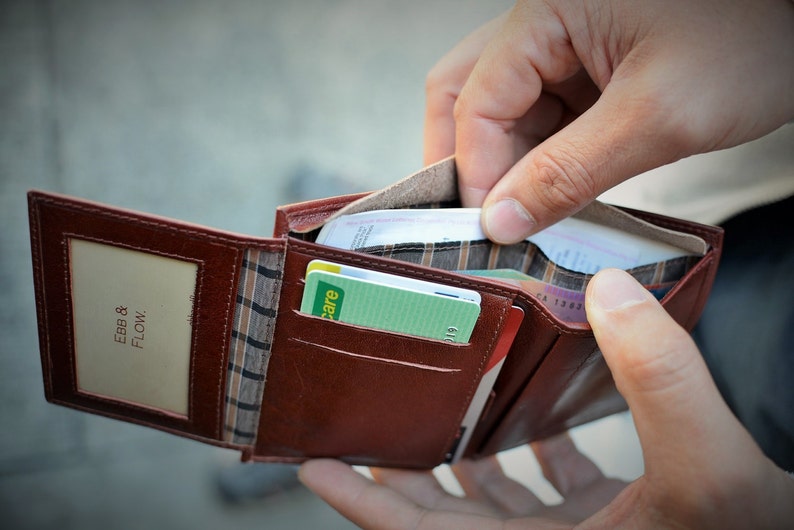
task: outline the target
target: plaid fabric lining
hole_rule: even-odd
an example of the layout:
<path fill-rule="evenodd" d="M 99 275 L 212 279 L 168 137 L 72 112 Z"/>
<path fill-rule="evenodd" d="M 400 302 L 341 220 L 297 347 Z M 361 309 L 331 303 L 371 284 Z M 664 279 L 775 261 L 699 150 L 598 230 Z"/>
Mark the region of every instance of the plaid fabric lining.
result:
<path fill-rule="evenodd" d="M 432 243 L 409 243 L 362 248 L 360 252 L 452 271 L 458 270 L 507 269 L 516 270 L 551 285 L 575 291 L 583 292 L 592 276 L 566 269 L 555 264 L 535 245 L 528 241 L 506 246 L 498 245 L 486 240 L 476 241 Z M 700 259 L 696 256 L 686 256 L 662 262 L 636 267 L 627 271 L 645 286 L 657 286 L 677 281 Z"/>
<path fill-rule="evenodd" d="M 225 422 L 225 440 L 230 443 L 250 445 L 254 442 L 258 425 L 260 409 L 275 322 L 276 311 L 281 284 L 280 263 L 281 257 L 278 253 L 249 249 L 244 255 L 238 288 L 234 325 L 232 333 L 227 378 Z"/>

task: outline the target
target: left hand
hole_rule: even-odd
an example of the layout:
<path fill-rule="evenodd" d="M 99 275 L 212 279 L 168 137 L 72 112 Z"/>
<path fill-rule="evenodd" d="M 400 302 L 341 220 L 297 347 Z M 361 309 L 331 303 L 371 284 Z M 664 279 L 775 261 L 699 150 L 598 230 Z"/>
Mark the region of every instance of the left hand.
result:
<path fill-rule="evenodd" d="M 546 506 L 527 488 L 505 475 L 495 456 L 476 461 L 465 460 L 456 465 L 452 469 L 466 496 L 462 498 L 447 493 L 429 470 L 424 472 L 393 469 L 371 469 L 375 484 L 343 463 L 335 460 L 314 460 L 302 465 L 301 476 L 303 481 L 337 510 L 363 528 L 474 528 L 478 529 L 497 528 L 506 520 L 520 521 L 524 528 L 568 528 L 570 524 L 587 518 L 609 503 L 627 484 L 621 481 L 605 477 L 591 461 L 579 452 L 568 435 L 564 434 L 531 445 L 546 478 L 565 499 L 560 505 Z"/>
<path fill-rule="evenodd" d="M 365 528 L 480 528 L 569 528 L 583 520 L 582 528 L 790 528 L 794 517 L 794 482 L 763 454 L 723 401 L 690 335 L 673 320 L 651 294 L 624 271 L 609 269 L 597 273 L 589 283 L 585 299 L 588 319 L 617 386 L 632 411 L 642 449 L 645 474 L 621 490 L 622 484 L 605 478 L 592 463 L 575 451 L 569 439 L 559 438 L 533 445 L 545 475 L 566 500 L 560 507 L 545 508 L 532 493 L 504 476 L 494 458 L 459 464 L 455 470 L 467 497 L 459 498 L 445 493 L 430 472 L 374 470 L 375 483 L 360 475 L 345 464 L 330 459 L 305 462 L 299 473 L 302 482 L 351 521 Z"/>

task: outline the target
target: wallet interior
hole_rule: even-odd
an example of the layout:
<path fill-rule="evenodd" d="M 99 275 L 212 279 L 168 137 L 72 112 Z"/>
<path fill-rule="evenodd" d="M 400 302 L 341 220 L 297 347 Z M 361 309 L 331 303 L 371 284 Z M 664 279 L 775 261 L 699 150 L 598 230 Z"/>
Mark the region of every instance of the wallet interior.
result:
<path fill-rule="evenodd" d="M 482 456 L 555 434 L 572 427 L 624 409 L 626 405 L 617 392 L 588 324 L 561 320 L 530 293 L 517 289 L 508 295 L 512 302 L 523 309 L 526 316 L 467 451 L 469 457 Z M 690 329 L 698 319 L 719 255 L 721 231 L 716 228 L 594 202 L 575 216 L 579 218 L 682 248 L 688 255 L 666 261 L 643 265 L 627 271 L 650 290 L 662 290 L 662 303 L 681 324 Z M 427 278 L 427 270 L 455 271 L 500 268 L 513 269 L 545 280 L 552 285 L 583 292 L 591 276 L 557 266 L 534 245 L 528 242 L 507 246 L 496 245 L 489 241 L 457 241 L 434 245 L 410 243 L 364 248 L 357 251 L 374 259 L 357 258 L 358 264 L 371 267 L 381 263 L 403 262 L 419 268 L 404 273 Z M 387 189 L 364 196 L 339 208 L 323 212 L 321 203 L 280 209 L 277 219 L 277 235 L 313 242 L 319 226 L 342 215 L 380 209 L 457 206 L 457 177 L 453 159 L 448 159 L 401 181 Z M 495 282 L 476 280 L 463 285 L 478 289 Z M 456 273 L 454 283 L 459 284 L 461 275 Z"/>

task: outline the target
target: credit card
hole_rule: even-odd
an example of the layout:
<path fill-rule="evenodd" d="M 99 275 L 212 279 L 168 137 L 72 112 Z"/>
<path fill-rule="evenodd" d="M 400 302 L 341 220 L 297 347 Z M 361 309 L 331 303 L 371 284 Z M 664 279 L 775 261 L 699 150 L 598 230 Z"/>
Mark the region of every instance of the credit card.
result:
<path fill-rule="evenodd" d="M 319 269 L 307 272 L 300 312 L 333 320 L 388 331 L 458 343 L 468 343 L 480 312 L 480 304 L 471 300 L 412 289 L 383 282 L 347 276 Z"/>
<path fill-rule="evenodd" d="M 481 304 L 481 295 L 474 290 L 445 285 L 433 282 L 400 276 L 362 268 L 316 259 L 309 263 L 306 270 L 307 274 L 315 270 L 322 270 L 350 277 L 358 278 L 424 292 L 469 300 Z"/>
<path fill-rule="evenodd" d="M 454 464 L 459 461 L 465 452 L 474 430 L 479 421 L 497 378 L 503 366 L 524 317 L 524 312 L 519 306 L 514 306 L 509 310 L 503 329 L 490 357 L 480 381 L 461 424 L 459 440 L 448 463 Z"/>

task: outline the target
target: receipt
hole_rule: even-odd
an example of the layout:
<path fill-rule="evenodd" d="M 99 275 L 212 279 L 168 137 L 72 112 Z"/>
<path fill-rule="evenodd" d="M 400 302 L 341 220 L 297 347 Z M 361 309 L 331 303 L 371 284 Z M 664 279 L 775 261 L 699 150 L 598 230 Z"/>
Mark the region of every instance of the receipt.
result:
<path fill-rule="evenodd" d="M 316 242 L 331 247 L 355 250 L 370 247 L 408 243 L 435 243 L 461 241 L 474 241 L 487 239 L 480 225 L 481 208 L 459 208 L 455 209 L 417 209 L 379 210 L 343 216 L 329 222 L 321 230 Z M 627 269 L 689 255 L 687 251 L 671 245 L 602 225 L 574 218 L 566 218 L 552 226 L 527 238 L 557 265 L 580 273 L 591 274 L 605 268 L 616 268 Z"/>

